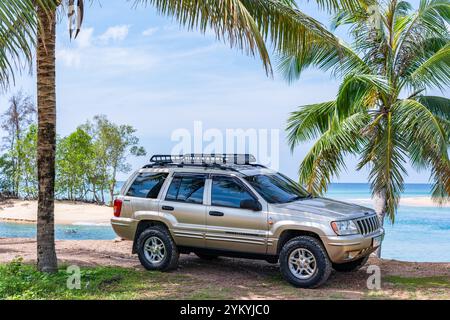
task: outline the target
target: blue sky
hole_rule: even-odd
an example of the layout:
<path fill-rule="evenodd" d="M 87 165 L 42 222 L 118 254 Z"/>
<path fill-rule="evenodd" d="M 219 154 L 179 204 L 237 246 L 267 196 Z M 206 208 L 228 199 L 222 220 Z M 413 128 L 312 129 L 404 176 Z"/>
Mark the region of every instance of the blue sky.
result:
<path fill-rule="evenodd" d="M 62 17 L 57 32 L 57 131 L 61 136 L 71 132 L 80 124 L 98 114 L 104 114 L 114 122 L 133 125 L 137 130 L 137 134 L 149 154 L 170 152 L 175 143 L 171 139 L 171 133 L 178 128 L 193 130 L 194 121 L 202 121 L 204 129 L 215 128 L 222 130 L 229 128 L 280 129 L 280 170 L 295 179 L 298 165 L 311 144 L 301 145 L 292 155 L 285 141 L 284 128 L 288 115 L 300 105 L 334 99 L 339 83 L 320 71 L 306 71 L 301 80 L 289 85 L 276 73 L 273 79 L 267 77 L 259 60 L 248 56 L 217 41 L 212 33 L 203 35 L 195 31 L 187 31 L 169 18 L 159 16 L 152 7 L 132 9 L 130 2 L 119 0 L 109 0 L 87 6 L 83 28 L 77 40 L 69 41 L 66 18 Z M 0 113 L 6 108 L 7 96 L 21 88 L 34 95 L 35 89 L 35 77 L 25 75 L 18 79 L 16 86 L 0 98 Z M 348 158 L 348 172 L 343 172 L 337 182 L 366 182 L 367 171 L 355 172 L 356 159 Z M 327 15 L 320 12 L 313 3 L 300 6 L 305 11 L 326 24 Z M 427 172 L 418 173 L 410 170 L 406 182 L 428 182 Z M 134 169 L 148 162 L 148 157 L 129 160 Z M 127 175 L 122 173 L 118 179 L 124 179 Z"/>

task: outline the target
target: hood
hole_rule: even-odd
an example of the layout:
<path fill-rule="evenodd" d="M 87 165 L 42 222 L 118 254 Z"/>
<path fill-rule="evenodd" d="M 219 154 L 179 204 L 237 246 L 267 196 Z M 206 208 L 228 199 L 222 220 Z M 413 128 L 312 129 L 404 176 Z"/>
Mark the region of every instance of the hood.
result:
<path fill-rule="evenodd" d="M 363 216 L 367 213 L 374 213 L 372 209 L 365 207 L 340 201 L 324 198 L 317 197 L 315 198 L 300 200 L 283 204 L 272 204 L 275 212 L 284 214 L 303 213 L 308 213 L 336 219 L 355 218 Z"/>

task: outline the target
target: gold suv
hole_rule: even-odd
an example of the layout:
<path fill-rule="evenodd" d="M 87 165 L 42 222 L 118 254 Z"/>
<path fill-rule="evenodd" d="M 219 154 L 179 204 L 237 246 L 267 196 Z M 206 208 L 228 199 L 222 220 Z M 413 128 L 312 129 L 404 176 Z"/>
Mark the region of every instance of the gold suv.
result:
<path fill-rule="evenodd" d="M 320 197 L 313 197 L 299 185 L 285 176 L 256 163 L 252 155 L 204 155 L 190 154 L 182 156 L 156 155 L 151 158 L 151 163 L 134 173 L 123 186 L 119 195 L 114 202 L 114 216 L 111 220 L 112 226 L 119 237 L 133 241 L 133 253 L 137 253 L 141 263 L 146 269 L 167 271 L 177 267 L 179 254 L 195 253 L 201 259 L 213 259 L 222 256 L 263 259 L 271 263 L 279 263 L 282 276 L 294 286 L 310 288 L 319 286 L 327 280 L 332 268 L 338 271 L 355 271 L 365 264 L 369 256 L 382 242 L 384 231 L 374 211 L 368 208 Z"/>

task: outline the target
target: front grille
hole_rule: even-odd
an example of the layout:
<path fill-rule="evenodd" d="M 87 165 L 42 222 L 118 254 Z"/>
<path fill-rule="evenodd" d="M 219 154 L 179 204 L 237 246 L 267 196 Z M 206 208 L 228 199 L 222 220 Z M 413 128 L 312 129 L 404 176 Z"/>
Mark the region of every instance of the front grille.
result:
<path fill-rule="evenodd" d="M 379 229 L 380 225 L 379 219 L 375 214 L 371 216 L 358 219 L 355 220 L 356 223 L 360 233 L 364 235 L 372 233 Z"/>

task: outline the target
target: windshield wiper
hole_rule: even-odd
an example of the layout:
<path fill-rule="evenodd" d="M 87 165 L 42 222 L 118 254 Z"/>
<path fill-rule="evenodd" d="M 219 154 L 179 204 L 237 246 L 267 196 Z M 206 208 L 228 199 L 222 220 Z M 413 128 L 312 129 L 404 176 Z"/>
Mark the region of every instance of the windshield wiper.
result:
<path fill-rule="evenodd" d="M 311 196 L 313 195 L 309 194 L 306 196 L 296 196 L 288 200 L 287 202 L 293 202 L 299 200 L 311 199 L 313 197 Z"/>

